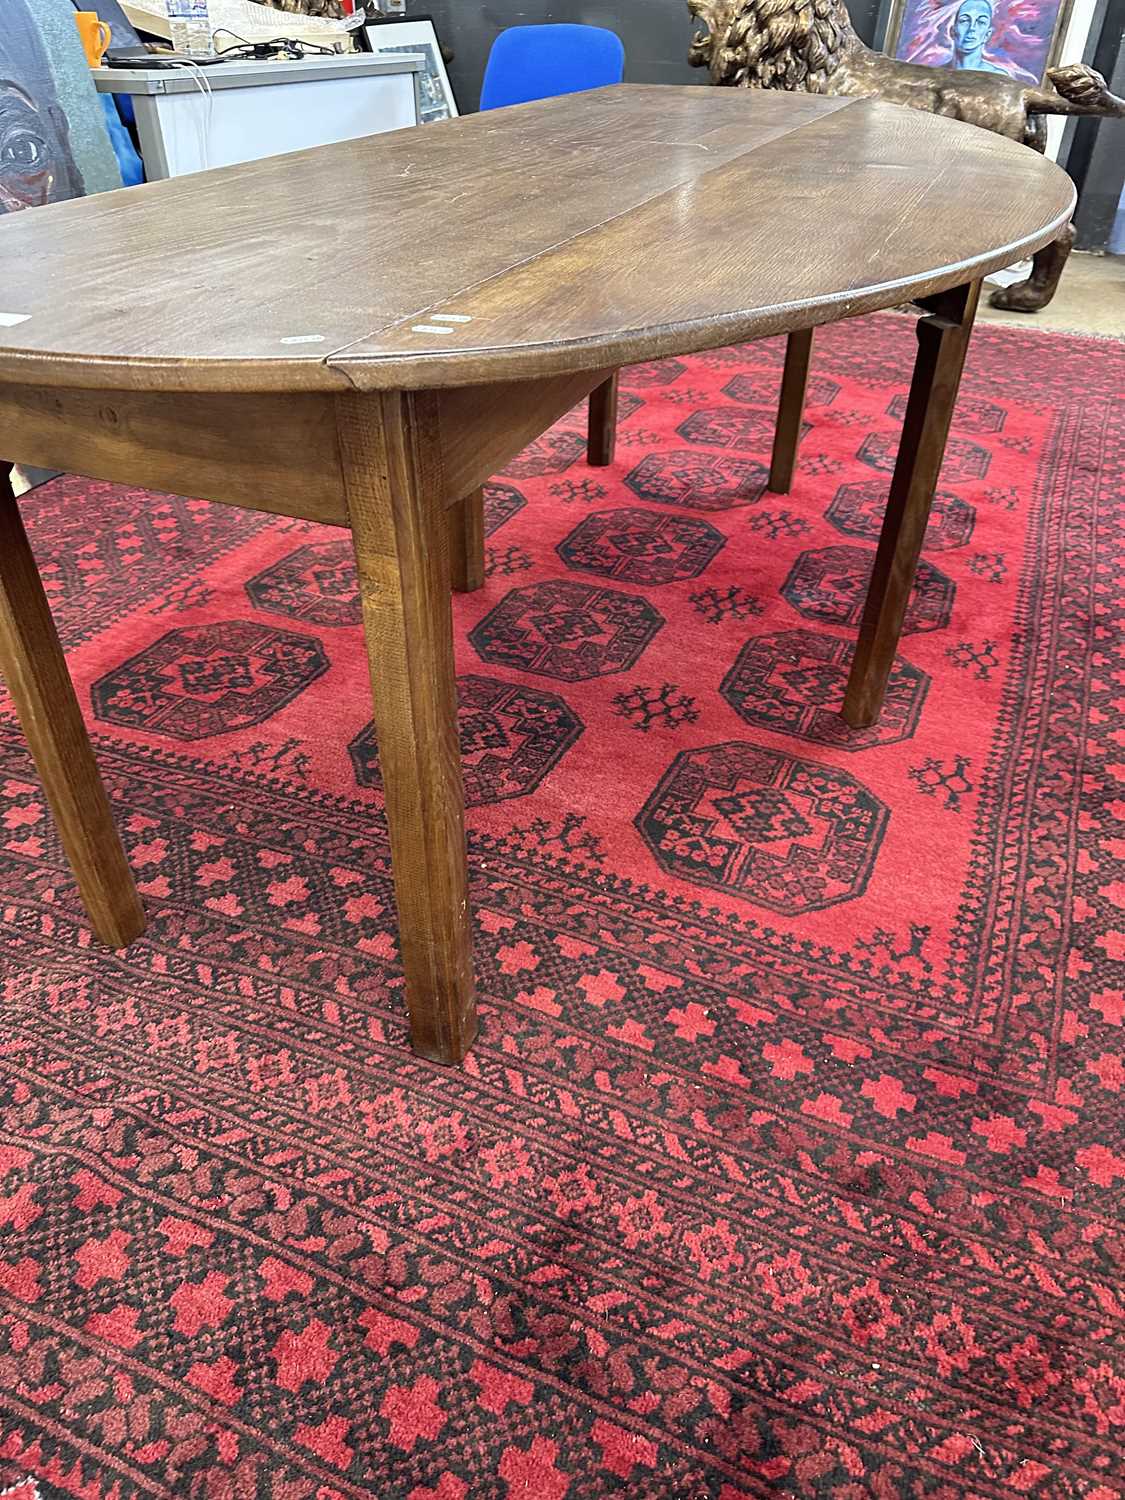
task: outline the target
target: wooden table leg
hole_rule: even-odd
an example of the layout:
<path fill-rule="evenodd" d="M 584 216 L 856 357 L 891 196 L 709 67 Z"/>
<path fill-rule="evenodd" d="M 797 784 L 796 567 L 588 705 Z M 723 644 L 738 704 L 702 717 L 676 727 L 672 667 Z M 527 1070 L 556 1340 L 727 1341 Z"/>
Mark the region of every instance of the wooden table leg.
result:
<path fill-rule="evenodd" d="M 0 669 L 9 688 L 94 932 L 102 942 L 117 949 L 128 945 L 145 929 L 145 915 L 113 820 L 109 801 L 98 773 L 89 739 L 12 487 L 9 465 L 0 464 Z"/>
<path fill-rule="evenodd" d="M 899 638 L 936 487 L 980 291 L 979 281 L 921 301 L 928 314 L 917 323 L 918 349 L 898 453 L 843 708 L 844 719 L 854 727 L 867 727 L 878 719 Z"/>
<path fill-rule="evenodd" d="M 432 393 L 378 393 L 337 397 L 337 420 L 345 490 L 352 527 L 374 699 L 375 723 L 390 839 L 412 1045 L 419 1054 L 448 1064 L 461 1061 L 475 1036 L 476 1024 L 453 652 L 449 556 L 441 533 L 446 524 L 438 430 L 438 398 Z"/>
<path fill-rule="evenodd" d="M 790 491 L 795 471 L 802 428 L 805 399 L 815 331 L 809 329 L 795 332 L 788 336 L 777 419 L 767 488 L 772 492 L 785 494 Z"/>
<path fill-rule="evenodd" d="M 589 396 L 588 419 L 588 461 L 591 466 L 608 467 L 613 461 L 615 450 L 617 425 L 619 376 L 616 371 L 612 376 L 593 389 Z"/>
<path fill-rule="evenodd" d="M 452 586 L 455 592 L 472 592 L 483 586 L 485 575 L 484 522 L 484 488 L 479 488 L 464 499 L 449 507 L 447 513 L 452 581 Z"/>

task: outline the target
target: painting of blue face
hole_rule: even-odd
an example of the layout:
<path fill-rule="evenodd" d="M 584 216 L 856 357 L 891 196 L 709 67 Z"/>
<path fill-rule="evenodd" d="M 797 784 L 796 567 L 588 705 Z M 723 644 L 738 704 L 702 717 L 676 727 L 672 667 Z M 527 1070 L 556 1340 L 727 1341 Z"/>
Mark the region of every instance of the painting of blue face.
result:
<path fill-rule="evenodd" d="M 1002 72 L 1003 68 L 985 58 L 985 48 L 992 36 L 994 21 L 991 0 L 962 0 L 955 17 L 952 30 L 953 42 L 951 65 L 957 68 L 971 68 Z"/>
<path fill-rule="evenodd" d="M 887 29 L 886 52 L 901 60 L 930 65 L 999 73 L 1029 84 L 1040 82 L 1048 67 L 1054 63 L 1068 11 L 1068 0 L 895 0 Z"/>

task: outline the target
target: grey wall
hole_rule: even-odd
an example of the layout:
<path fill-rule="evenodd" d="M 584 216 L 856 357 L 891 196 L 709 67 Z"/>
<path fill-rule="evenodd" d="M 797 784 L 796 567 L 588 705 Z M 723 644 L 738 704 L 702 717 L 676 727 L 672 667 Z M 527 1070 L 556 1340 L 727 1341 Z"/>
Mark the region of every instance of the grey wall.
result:
<path fill-rule="evenodd" d="M 508 26 L 549 22 L 573 22 L 600 25 L 616 31 L 626 46 L 626 81 L 678 84 L 705 84 L 706 72 L 688 67 L 686 56 L 692 33 L 692 22 L 683 0 L 483 0 L 408 0 L 407 15 L 433 15 L 441 41 L 457 54 L 448 71 L 461 109 L 467 111 L 477 108 L 481 79 L 491 43 L 498 32 Z M 874 33 L 879 0 L 853 0 L 852 18 L 864 39 L 869 41 Z"/>

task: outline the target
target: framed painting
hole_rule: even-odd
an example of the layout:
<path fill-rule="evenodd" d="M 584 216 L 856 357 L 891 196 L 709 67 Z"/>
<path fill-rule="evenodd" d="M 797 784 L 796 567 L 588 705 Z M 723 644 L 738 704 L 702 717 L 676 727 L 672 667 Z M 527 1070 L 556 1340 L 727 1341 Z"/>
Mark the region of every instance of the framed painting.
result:
<path fill-rule="evenodd" d="M 1041 83 L 1048 68 L 1056 65 L 1065 37 L 1072 0 L 891 0 L 884 50 L 896 59 L 920 64 L 1001 73 L 1027 85 Z"/>
<path fill-rule="evenodd" d="M 371 51 L 375 53 L 402 53 L 420 55 L 425 61 L 425 68 L 419 76 L 419 121 L 423 124 L 458 116 L 459 112 L 442 54 L 433 19 L 425 14 L 404 18 L 382 18 L 369 23 L 365 29 Z"/>
<path fill-rule="evenodd" d="M 121 178 L 75 23 L 72 0 L 3 0 L 0 30 L 0 215 L 19 211 L 121 185 Z M 16 487 L 18 494 L 53 476 L 45 470 L 16 470 Z"/>
<path fill-rule="evenodd" d="M 0 26 L 0 213 L 14 212 L 122 184 L 74 20 L 72 0 L 3 0 L 3 22 Z"/>

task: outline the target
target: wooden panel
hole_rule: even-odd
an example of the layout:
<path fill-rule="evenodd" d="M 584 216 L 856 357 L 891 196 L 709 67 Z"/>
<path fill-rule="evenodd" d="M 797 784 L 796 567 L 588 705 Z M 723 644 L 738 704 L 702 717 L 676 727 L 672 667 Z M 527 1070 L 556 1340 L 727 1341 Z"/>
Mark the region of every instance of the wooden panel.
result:
<path fill-rule="evenodd" d="M 968 279 L 1049 239 L 1069 216 L 1075 194 L 1065 173 L 1019 145 L 962 123 L 873 101 L 756 91 L 621 86 L 236 166 L 0 218 L 1 311 L 26 319 L 0 331 L 0 381 L 105 388 L 244 391 L 455 386 L 615 365 L 837 318 Z"/>
<path fill-rule="evenodd" d="M 478 487 L 581 400 L 605 378 L 605 372 L 591 371 L 533 382 L 520 382 L 458 388 L 440 393 L 441 446 L 447 503 L 452 503 Z"/>
<path fill-rule="evenodd" d="M 0 432 L 5 456 L 14 461 L 340 525 L 348 524 L 331 396 L 305 394 L 285 396 L 205 396 L 178 394 L 104 393 L 0 386 Z"/>

